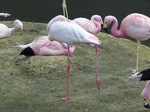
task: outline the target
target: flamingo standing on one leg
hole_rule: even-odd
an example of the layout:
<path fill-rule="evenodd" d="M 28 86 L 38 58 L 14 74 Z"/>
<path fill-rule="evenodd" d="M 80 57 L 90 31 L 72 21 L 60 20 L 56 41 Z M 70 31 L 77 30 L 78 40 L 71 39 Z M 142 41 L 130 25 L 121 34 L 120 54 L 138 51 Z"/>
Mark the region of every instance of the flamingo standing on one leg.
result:
<path fill-rule="evenodd" d="M 46 56 L 66 55 L 68 55 L 68 49 L 63 46 L 60 42 L 56 41 L 49 41 L 48 36 L 41 36 L 37 38 L 32 42 L 28 44 L 24 45 L 20 45 L 14 46 L 23 50 L 22 51 L 20 54 L 22 55 L 29 56 L 39 55 Z M 70 46 L 70 56 L 75 50 L 75 46 Z"/>
<path fill-rule="evenodd" d="M 96 34 L 100 32 L 101 30 L 101 25 L 103 25 L 103 21 L 101 17 L 102 16 L 97 15 L 93 15 L 91 18 L 91 20 L 84 18 L 80 18 L 82 17 L 78 18 L 72 20 L 79 25 L 87 31 L 93 34 Z"/>
<path fill-rule="evenodd" d="M 139 50 L 141 42 L 142 41 L 146 40 L 150 38 L 150 18 L 142 14 L 137 13 L 133 13 L 129 15 L 123 19 L 121 23 L 119 31 L 117 28 L 118 28 L 118 23 L 117 19 L 113 16 L 106 16 L 104 20 L 104 28 L 108 27 L 111 24 L 113 24 L 111 30 L 112 35 L 116 37 L 123 37 L 128 36 L 133 38 L 137 40 L 137 50 L 136 67 L 136 72 L 138 72 Z"/>
<path fill-rule="evenodd" d="M 61 15 L 58 16 L 54 17 L 48 24 L 47 29 L 49 32 L 49 39 L 53 41 L 54 40 L 62 42 L 63 45 L 63 43 L 67 43 L 66 49 L 67 47 L 68 49 L 68 58 L 67 75 L 67 83 L 66 96 L 65 98 L 61 98 L 61 100 L 66 100 L 70 99 L 70 45 L 78 44 L 82 43 L 90 45 L 89 44 L 96 46 L 94 47 L 96 51 L 96 82 L 98 89 L 99 89 L 101 85 L 100 82 L 97 69 L 98 69 L 98 49 L 100 44 L 100 40 L 92 34 L 89 33 L 81 27 L 75 23 L 71 21 L 65 17 Z"/>
<path fill-rule="evenodd" d="M 145 86 L 145 87 L 141 93 L 141 97 L 144 101 L 144 106 L 145 108 L 149 108 L 150 110 L 150 103 L 149 105 L 150 97 L 150 69 L 147 69 L 140 72 L 141 73 L 136 73 L 129 77 L 130 78 L 140 78 L 140 81 L 147 81 L 147 82 Z"/>

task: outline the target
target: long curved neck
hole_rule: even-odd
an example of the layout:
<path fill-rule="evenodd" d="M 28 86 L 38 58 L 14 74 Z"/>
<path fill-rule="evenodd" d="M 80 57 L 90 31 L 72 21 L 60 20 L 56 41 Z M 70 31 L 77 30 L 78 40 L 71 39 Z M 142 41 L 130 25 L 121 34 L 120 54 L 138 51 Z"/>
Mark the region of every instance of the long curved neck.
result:
<path fill-rule="evenodd" d="M 147 81 L 146 85 L 145 86 L 146 89 L 150 89 L 150 81 Z"/>
<path fill-rule="evenodd" d="M 127 36 L 126 35 L 121 28 L 118 30 L 118 22 L 116 18 L 113 18 L 112 22 L 113 24 L 111 30 L 112 35 L 119 38 L 123 37 Z"/>
<path fill-rule="evenodd" d="M 101 29 L 101 26 L 100 22 L 96 21 L 95 19 L 91 19 L 95 25 L 96 27 L 95 34 L 99 33 Z"/>
<path fill-rule="evenodd" d="M 9 32 L 10 36 L 15 30 L 16 32 L 16 27 L 14 26 L 15 27 L 9 28 Z"/>

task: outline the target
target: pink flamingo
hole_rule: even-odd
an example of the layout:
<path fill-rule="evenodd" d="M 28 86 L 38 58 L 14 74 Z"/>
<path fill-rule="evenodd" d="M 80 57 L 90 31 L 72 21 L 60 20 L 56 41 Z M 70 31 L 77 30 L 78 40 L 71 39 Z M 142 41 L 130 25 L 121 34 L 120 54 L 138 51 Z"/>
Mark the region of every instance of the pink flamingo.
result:
<path fill-rule="evenodd" d="M 30 56 L 38 55 L 49 56 L 65 55 L 68 55 L 68 49 L 63 46 L 60 42 L 56 41 L 49 41 L 48 36 L 43 36 L 36 38 L 34 41 L 28 44 L 24 45 L 18 45 L 14 47 L 21 48 L 22 50 L 21 54 L 20 52 L 21 55 Z M 70 56 L 75 50 L 75 46 L 70 46 Z"/>
<path fill-rule="evenodd" d="M 140 78 L 140 81 L 147 81 L 147 82 L 145 86 L 145 87 L 141 93 L 141 97 L 144 101 L 144 106 L 145 108 L 149 108 L 150 110 L 149 100 L 150 102 L 150 69 L 146 69 L 140 72 L 141 73 L 136 73 L 129 77 L 130 78 Z"/>
<path fill-rule="evenodd" d="M 118 23 L 117 19 L 113 16 L 106 16 L 104 20 L 104 28 L 108 27 L 111 24 L 113 24 L 111 30 L 112 35 L 119 38 L 122 37 L 128 36 L 133 38 L 137 40 L 137 50 L 136 67 L 136 71 L 134 72 L 138 72 L 138 66 L 139 54 L 139 50 L 141 42 L 142 41 L 146 40 L 150 38 L 150 18 L 142 14 L 137 13 L 133 13 L 129 15 L 123 19 L 121 23 L 119 31 L 117 28 L 118 28 Z"/>
<path fill-rule="evenodd" d="M 147 81 L 147 82 L 144 89 L 143 90 L 141 94 L 141 97 L 144 101 L 144 106 L 145 108 L 149 108 L 150 110 L 149 100 L 150 102 L 150 81 Z"/>
<path fill-rule="evenodd" d="M 67 43 L 67 45 L 63 45 L 67 47 L 68 49 L 68 58 L 67 75 L 67 83 L 66 81 L 67 86 L 66 93 L 66 97 L 60 99 L 62 100 L 66 100 L 70 99 L 70 45 L 78 44 L 82 43 L 90 45 L 90 44 L 94 45 L 94 46 L 96 53 L 96 83 L 99 90 L 101 84 L 98 75 L 98 50 L 100 43 L 101 43 L 99 39 L 92 34 L 89 33 L 81 27 L 75 23 L 65 17 L 61 15 L 59 15 L 55 17 L 48 23 L 47 30 L 49 31 L 49 35 L 48 35 L 50 40 L 52 41 L 54 40 L 62 42 L 62 44 L 65 43 Z"/>
<path fill-rule="evenodd" d="M 103 20 L 102 20 L 101 16 L 97 15 L 93 15 L 91 18 L 91 20 L 84 18 L 80 18 L 82 17 L 74 19 L 73 21 L 79 25 L 87 31 L 93 34 L 96 34 L 100 32 L 101 30 L 101 25 L 103 24 Z"/>

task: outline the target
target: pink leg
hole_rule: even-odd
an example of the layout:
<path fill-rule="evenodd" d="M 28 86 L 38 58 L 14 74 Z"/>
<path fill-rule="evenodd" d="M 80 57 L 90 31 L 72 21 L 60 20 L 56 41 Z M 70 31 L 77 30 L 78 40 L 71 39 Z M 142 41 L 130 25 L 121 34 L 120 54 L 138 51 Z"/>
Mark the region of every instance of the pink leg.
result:
<path fill-rule="evenodd" d="M 68 59 L 67 72 L 67 77 L 66 86 L 67 84 L 66 93 L 66 97 L 60 99 L 63 100 L 61 101 L 68 100 L 70 99 L 70 49 L 69 48 L 71 47 L 68 47 Z"/>
<path fill-rule="evenodd" d="M 94 49 L 95 47 L 96 57 L 96 82 L 98 89 L 99 90 L 100 90 L 100 86 L 101 86 L 100 80 L 98 74 L 98 54 L 99 46 L 95 45 Z"/>

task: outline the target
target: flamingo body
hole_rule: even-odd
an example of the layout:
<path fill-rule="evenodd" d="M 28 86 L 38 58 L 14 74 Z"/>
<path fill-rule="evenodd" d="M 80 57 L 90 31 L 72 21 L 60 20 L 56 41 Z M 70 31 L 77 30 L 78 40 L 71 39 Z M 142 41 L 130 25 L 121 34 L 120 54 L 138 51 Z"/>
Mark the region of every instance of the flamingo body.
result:
<path fill-rule="evenodd" d="M 70 21 L 69 22 L 67 21 L 58 21 L 54 23 L 51 26 L 51 27 L 49 31 L 49 36 L 50 34 L 49 39 L 51 40 L 55 40 L 59 41 L 72 45 L 82 43 L 89 44 L 93 44 L 100 45 L 100 42 L 98 38 L 84 30 L 84 29 L 75 23 Z M 60 17 L 62 16 L 58 16 L 56 17 Z"/>
<path fill-rule="evenodd" d="M 1 28 L 0 32 L 0 36 L 1 38 L 8 37 L 11 35 L 11 34 L 8 27 L 6 25 L 2 24 L 0 24 L 0 30 Z"/>
<path fill-rule="evenodd" d="M 146 40 L 150 38 L 150 18 L 144 15 L 140 14 L 130 14 L 132 15 L 128 15 L 122 22 L 121 26 L 121 30 L 123 30 L 123 31 L 126 35 L 131 37 L 137 40 L 142 40 L 140 41 Z"/>
<path fill-rule="evenodd" d="M 118 23 L 117 19 L 113 16 L 106 16 L 104 20 L 104 24 L 107 24 L 108 26 L 113 23 L 113 25 L 111 31 L 113 36 L 118 37 L 123 37 L 128 36 L 133 38 L 137 40 L 146 40 L 150 38 L 150 18 L 142 14 L 136 13 L 132 13 L 134 14 L 131 14 L 124 18 L 121 23 L 119 31 L 117 28 L 118 27 Z"/>
<path fill-rule="evenodd" d="M 64 47 L 60 42 L 56 41 L 49 41 L 48 36 L 43 36 L 36 38 L 34 41 L 26 45 L 18 45 L 15 47 L 21 48 L 23 50 L 20 54 L 28 56 L 36 55 L 51 56 L 63 55 L 67 55 L 68 53 L 68 49 L 64 48 Z M 75 51 L 75 47 L 73 46 L 71 46 L 70 49 L 70 54 L 71 54 Z"/>
<path fill-rule="evenodd" d="M 91 20 L 84 18 L 80 18 L 82 17 L 74 19 L 73 21 L 83 28 L 88 32 L 93 33 L 91 34 L 96 34 L 100 32 L 101 30 L 101 24 L 103 23 L 102 20 L 101 16 L 97 15 L 93 15 L 91 18 Z"/>
<path fill-rule="evenodd" d="M 0 39 L 7 38 L 5 37 L 10 37 L 13 32 L 17 30 L 21 31 L 20 32 L 21 35 L 23 31 L 23 25 L 21 21 L 19 20 L 15 20 L 14 23 L 14 27 L 13 28 L 9 28 L 4 24 L 0 24 Z"/>

